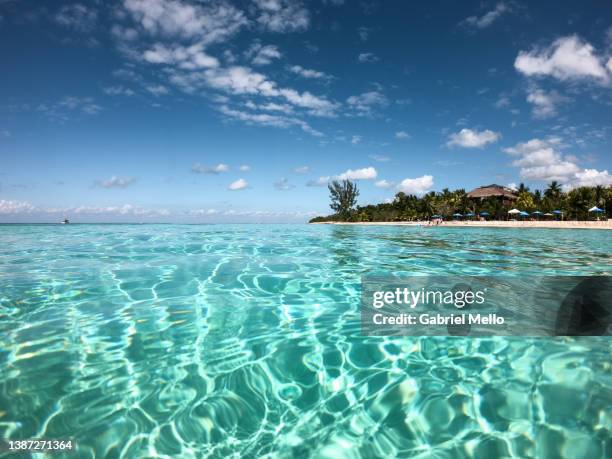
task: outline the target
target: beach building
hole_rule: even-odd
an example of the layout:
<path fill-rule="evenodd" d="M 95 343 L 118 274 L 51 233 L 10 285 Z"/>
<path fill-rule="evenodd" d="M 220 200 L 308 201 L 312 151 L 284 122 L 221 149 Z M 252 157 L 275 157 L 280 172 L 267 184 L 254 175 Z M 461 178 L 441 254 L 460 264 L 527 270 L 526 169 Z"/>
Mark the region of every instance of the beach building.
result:
<path fill-rule="evenodd" d="M 518 197 L 517 193 L 513 190 L 509 188 L 495 184 L 483 186 L 474 189 L 467 193 L 468 198 L 480 201 L 490 198 L 496 198 L 500 200 L 503 205 L 508 205 L 514 202 Z"/>

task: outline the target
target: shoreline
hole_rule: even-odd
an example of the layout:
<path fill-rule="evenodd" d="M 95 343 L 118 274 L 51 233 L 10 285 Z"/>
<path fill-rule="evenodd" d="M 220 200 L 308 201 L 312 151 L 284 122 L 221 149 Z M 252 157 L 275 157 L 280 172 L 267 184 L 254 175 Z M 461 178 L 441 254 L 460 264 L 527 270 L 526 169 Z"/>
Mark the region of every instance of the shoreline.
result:
<path fill-rule="evenodd" d="M 428 222 L 327 222 L 314 222 L 310 224 L 346 225 L 385 226 L 442 227 L 454 227 L 463 228 L 467 227 L 510 228 L 535 228 L 558 229 L 612 229 L 612 219 L 598 221 L 466 221 L 446 221 L 438 225 L 428 225 Z"/>

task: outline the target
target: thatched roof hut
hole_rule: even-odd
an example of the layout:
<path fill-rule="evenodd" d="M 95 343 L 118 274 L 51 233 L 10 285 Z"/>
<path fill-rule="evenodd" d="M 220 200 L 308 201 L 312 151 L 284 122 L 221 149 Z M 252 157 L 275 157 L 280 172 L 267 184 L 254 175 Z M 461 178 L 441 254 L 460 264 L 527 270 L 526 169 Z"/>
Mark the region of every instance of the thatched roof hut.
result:
<path fill-rule="evenodd" d="M 480 200 L 492 197 L 496 197 L 500 198 L 505 201 L 507 200 L 509 201 L 516 200 L 518 197 L 516 192 L 512 189 L 495 184 L 490 184 L 492 185 L 482 186 L 477 188 L 467 193 L 468 198 L 476 199 L 480 199 Z"/>

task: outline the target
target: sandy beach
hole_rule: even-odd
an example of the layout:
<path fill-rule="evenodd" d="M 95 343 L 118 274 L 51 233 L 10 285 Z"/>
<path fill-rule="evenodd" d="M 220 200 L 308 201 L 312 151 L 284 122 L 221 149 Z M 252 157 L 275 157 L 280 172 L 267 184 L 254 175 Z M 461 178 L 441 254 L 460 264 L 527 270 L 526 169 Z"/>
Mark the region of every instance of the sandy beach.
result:
<path fill-rule="evenodd" d="M 501 228 L 532 228 L 565 229 L 612 229 L 612 219 L 597 221 L 446 221 L 436 226 L 449 227 L 478 227 Z M 393 226 L 427 226 L 429 222 L 317 222 L 312 224 L 352 225 Z"/>

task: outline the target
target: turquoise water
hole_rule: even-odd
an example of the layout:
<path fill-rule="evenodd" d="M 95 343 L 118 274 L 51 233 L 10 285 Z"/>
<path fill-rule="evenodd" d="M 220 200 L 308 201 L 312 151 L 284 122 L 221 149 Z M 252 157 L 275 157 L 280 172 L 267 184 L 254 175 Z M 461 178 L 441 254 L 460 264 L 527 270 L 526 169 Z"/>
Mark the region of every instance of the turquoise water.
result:
<path fill-rule="evenodd" d="M 356 458 L 360 457 L 477 458 L 507 457 L 594 458 L 611 456 L 612 398 L 611 342 L 609 338 L 390 338 L 361 336 L 358 310 L 361 274 L 476 274 L 571 275 L 612 273 L 612 233 L 604 231 L 578 230 L 379 227 L 352 227 L 317 225 L 0 225 L 0 438 L 72 438 L 78 443 L 77 458 L 151 457 Z"/>

